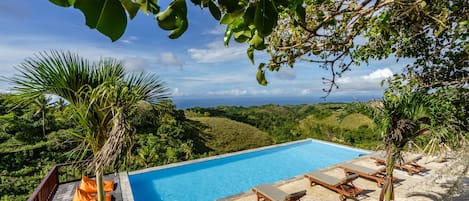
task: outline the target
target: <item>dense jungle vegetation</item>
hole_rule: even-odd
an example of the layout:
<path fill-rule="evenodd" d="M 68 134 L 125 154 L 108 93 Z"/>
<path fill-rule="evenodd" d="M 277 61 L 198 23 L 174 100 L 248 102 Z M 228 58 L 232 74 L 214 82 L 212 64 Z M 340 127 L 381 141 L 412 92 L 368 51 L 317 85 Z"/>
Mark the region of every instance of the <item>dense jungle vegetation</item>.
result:
<path fill-rule="evenodd" d="M 133 170 L 241 150 L 307 138 L 315 138 L 367 149 L 377 149 L 382 140 L 382 136 L 378 131 L 366 106 L 377 102 L 363 103 L 340 103 L 286 106 L 270 105 L 247 107 L 237 107 L 195 108 L 179 111 L 169 100 L 156 105 L 142 103 L 131 117 L 137 133 L 133 137 L 134 145 L 127 157 L 122 157 L 119 170 Z M 71 121 L 72 112 L 64 101 L 43 97 L 32 101 L 26 105 L 18 105 L 15 95 L 3 94 L 0 98 L 0 200 L 26 200 L 51 168 L 55 164 L 87 158 L 91 153 L 83 153 L 79 136 L 80 128 Z"/>

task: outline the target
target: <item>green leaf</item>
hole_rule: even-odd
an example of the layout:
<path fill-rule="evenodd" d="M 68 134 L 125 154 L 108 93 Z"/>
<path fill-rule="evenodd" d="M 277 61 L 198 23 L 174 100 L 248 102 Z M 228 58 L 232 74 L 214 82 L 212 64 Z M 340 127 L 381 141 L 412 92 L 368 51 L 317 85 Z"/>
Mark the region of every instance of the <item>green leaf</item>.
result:
<path fill-rule="evenodd" d="M 166 10 L 157 14 L 156 17 L 159 27 L 165 30 L 173 30 L 178 28 L 179 27 L 177 23 L 177 16 L 175 11 L 170 7 L 169 6 Z"/>
<path fill-rule="evenodd" d="M 224 15 L 223 16 L 220 21 L 221 24 L 231 24 L 234 20 L 234 18 L 232 18 L 231 14 L 228 13 Z"/>
<path fill-rule="evenodd" d="M 175 0 L 169 4 L 167 9 L 163 12 L 159 13 L 156 18 L 158 22 L 158 25 L 163 29 L 168 30 L 172 30 L 172 31 L 168 37 L 172 39 L 175 39 L 179 37 L 186 31 L 188 27 L 187 12 L 187 6 L 185 0 Z"/>
<path fill-rule="evenodd" d="M 58 6 L 64 7 L 68 7 L 72 6 L 75 2 L 75 0 L 50 0 L 48 1 Z"/>
<path fill-rule="evenodd" d="M 200 0 L 191 0 L 191 2 L 195 4 L 196 5 L 197 5 L 201 6 L 201 2 L 203 1 Z"/>
<path fill-rule="evenodd" d="M 255 34 L 251 39 L 249 42 L 250 47 L 251 46 L 257 50 L 264 50 L 266 47 L 264 43 L 264 38 L 259 35 L 260 34 Z"/>
<path fill-rule="evenodd" d="M 247 50 L 247 54 L 249 59 L 250 59 L 251 63 L 254 64 L 254 49 L 253 47 L 249 47 Z"/>
<path fill-rule="evenodd" d="M 187 30 L 188 26 L 188 21 L 187 19 L 183 19 L 182 21 L 182 25 L 178 28 L 174 30 L 170 33 L 169 38 L 174 39 L 178 38 L 179 37 Z"/>
<path fill-rule="evenodd" d="M 140 4 L 140 10 L 146 14 L 148 14 L 147 15 L 151 13 L 156 15 L 157 14 L 159 13 L 160 9 L 160 8 L 157 4 L 157 0 L 136 0 L 135 3 Z"/>
<path fill-rule="evenodd" d="M 250 25 L 254 24 L 254 20 L 256 7 L 252 5 L 248 7 L 245 12 L 243 17 L 244 21 L 245 24 L 249 26 Z"/>
<path fill-rule="evenodd" d="M 238 3 L 238 0 L 218 0 L 218 4 L 222 7 L 226 8 L 227 13 L 232 13 L 237 11 L 241 8 Z"/>
<path fill-rule="evenodd" d="M 91 29 L 96 29 L 103 34 L 109 37 L 113 42 L 120 38 L 123 34 L 125 30 L 127 23 L 126 15 L 125 10 L 119 0 L 76 0 L 74 7 L 80 10 L 85 15 L 86 23 Z"/>
<path fill-rule="evenodd" d="M 233 34 L 233 31 L 230 25 L 228 25 L 224 34 L 224 45 L 227 46 L 229 45 L 229 42 Z"/>
<path fill-rule="evenodd" d="M 221 18 L 221 12 L 217 6 L 211 1 L 210 0 L 208 4 L 209 6 L 209 10 L 212 15 L 216 20 L 220 20 Z"/>
<path fill-rule="evenodd" d="M 265 86 L 268 84 L 267 80 L 265 78 L 265 70 L 264 72 L 263 68 L 265 65 L 265 63 L 261 63 L 260 65 L 259 63 L 258 69 L 258 73 L 257 71 L 256 78 L 257 80 L 260 85 Z"/>
<path fill-rule="evenodd" d="M 140 8 L 140 5 L 131 1 L 132 0 L 122 0 L 121 2 L 123 6 L 127 11 L 129 14 L 130 19 L 133 19 L 137 14 Z"/>
<path fill-rule="evenodd" d="M 262 36 L 268 36 L 272 32 L 274 27 L 276 26 L 278 18 L 278 14 L 272 2 L 268 0 L 260 0 L 256 8 L 254 19 L 254 25 L 255 23 L 257 29 Z"/>
<path fill-rule="evenodd" d="M 239 31 L 233 33 L 235 34 L 233 34 L 236 41 L 240 43 L 243 43 L 252 37 L 251 31 L 249 30 L 243 30 Z"/>
<path fill-rule="evenodd" d="M 303 5 L 298 5 L 296 9 L 296 14 L 299 20 L 302 24 L 305 24 L 306 22 L 306 11 L 304 7 L 301 6 Z"/>

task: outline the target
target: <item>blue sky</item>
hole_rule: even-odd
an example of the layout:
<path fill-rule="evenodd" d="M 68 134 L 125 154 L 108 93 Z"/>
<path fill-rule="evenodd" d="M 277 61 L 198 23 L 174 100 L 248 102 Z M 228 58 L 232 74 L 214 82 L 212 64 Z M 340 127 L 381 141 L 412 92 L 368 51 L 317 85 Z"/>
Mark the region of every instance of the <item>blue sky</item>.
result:
<path fill-rule="evenodd" d="M 170 33 L 160 29 L 153 18 L 140 13 L 134 20 L 129 20 L 126 32 L 120 40 L 113 42 L 95 30 L 89 29 L 85 24 L 84 17 L 79 10 L 71 8 L 62 8 L 54 5 L 46 0 L 0 0 L 0 75 L 5 76 L 13 76 L 16 72 L 14 67 L 21 63 L 24 59 L 42 51 L 57 49 L 71 51 L 91 60 L 97 60 L 101 58 L 112 57 L 124 61 L 129 71 L 140 71 L 157 73 L 170 89 L 174 97 L 186 96 L 190 97 L 231 96 L 308 96 L 315 97 L 324 95 L 322 89 L 327 87 L 322 81 L 321 77 L 330 77 L 329 72 L 310 63 L 299 63 L 293 69 L 284 68 L 278 72 L 267 72 L 268 86 L 260 86 L 255 79 L 257 66 L 250 63 L 246 55 L 246 46 L 232 41 L 229 48 L 223 47 L 223 37 L 224 27 L 218 24 L 207 11 L 194 6 L 188 1 L 190 25 L 186 33 L 180 39 L 172 40 L 166 36 Z M 338 81 L 340 89 L 333 91 L 332 96 L 345 95 L 349 96 L 372 95 L 381 96 L 383 89 L 379 83 L 384 78 L 394 73 L 399 73 L 404 64 L 399 64 L 392 60 L 370 62 L 367 66 L 352 67 L 352 71 L 346 73 Z M 268 61 L 266 55 L 256 51 L 256 63 Z M 0 92 L 8 91 L 9 87 L 4 83 L 0 83 Z M 162 0 L 160 4 L 164 9 L 169 2 Z"/>

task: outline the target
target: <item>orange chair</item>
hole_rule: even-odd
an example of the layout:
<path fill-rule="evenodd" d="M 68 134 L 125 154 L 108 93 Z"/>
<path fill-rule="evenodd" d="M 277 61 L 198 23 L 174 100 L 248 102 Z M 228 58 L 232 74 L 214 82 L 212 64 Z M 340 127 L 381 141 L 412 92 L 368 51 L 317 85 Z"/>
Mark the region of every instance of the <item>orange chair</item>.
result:
<path fill-rule="evenodd" d="M 88 193 L 96 193 L 97 191 L 97 185 L 95 180 L 91 179 L 86 176 L 82 176 L 82 179 L 79 188 L 84 191 Z M 112 181 L 104 181 L 104 191 L 106 192 L 110 192 L 114 190 L 114 182 Z"/>
<path fill-rule="evenodd" d="M 91 194 L 84 191 L 79 188 L 77 188 L 73 198 L 73 201 L 96 201 L 98 200 L 97 196 L 91 195 Z M 112 194 L 105 194 L 105 200 L 107 201 L 111 201 L 112 197 Z"/>

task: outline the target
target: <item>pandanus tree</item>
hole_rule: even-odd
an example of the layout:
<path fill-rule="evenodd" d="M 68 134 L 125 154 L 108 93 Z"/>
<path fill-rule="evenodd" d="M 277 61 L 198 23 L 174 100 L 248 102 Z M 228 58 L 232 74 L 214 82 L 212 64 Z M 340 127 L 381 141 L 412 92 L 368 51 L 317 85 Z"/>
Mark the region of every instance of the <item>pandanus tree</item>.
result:
<path fill-rule="evenodd" d="M 387 201 L 394 200 L 394 191 L 392 179 L 393 177 L 393 172 L 395 163 L 401 163 L 403 160 L 402 154 L 407 143 L 416 138 L 416 137 L 430 132 L 428 125 L 430 124 L 431 116 L 427 94 L 416 92 L 408 92 L 397 96 L 395 95 L 389 96 L 385 98 L 382 110 L 380 110 L 381 115 L 375 115 L 375 117 L 379 119 L 379 123 L 385 132 L 384 142 L 386 157 L 386 179 L 382 187 L 382 190 L 380 196 L 380 201 L 385 200 Z"/>
<path fill-rule="evenodd" d="M 157 76 L 153 74 L 127 74 L 124 65 L 119 61 L 112 59 L 102 59 L 96 62 L 92 62 L 77 55 L 69 52 L 55 51 L 41 53 L 32 58 L 27 59 L 16 68 L 20 72 L 10 80 L 14 85 L 15 90 L 19 92 L 26 98 L 32 98 L 47 94 L 57 96 L 67 101 L 74 111 L 74 118 L 82 131 L 76 135 L 82 140 L 82 148 L 92 151 L 93 157 L 88 167 L 95 170 L 99 201 L 104 201 L 103 180 L 103 169 L 117 161 L 123 149 L 128 148 L 130 137 L 134 131 L 128 120 L 128 116 L 140 102 L 145 101 L 155 103 L 167 97 L 167 90 Z"/>

